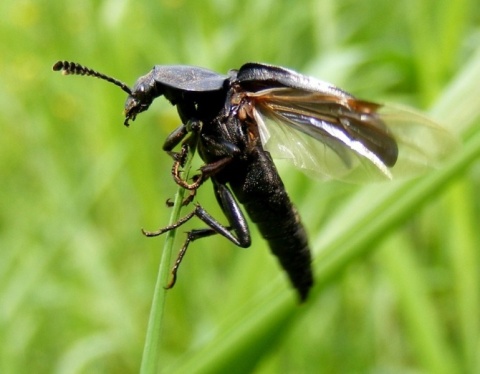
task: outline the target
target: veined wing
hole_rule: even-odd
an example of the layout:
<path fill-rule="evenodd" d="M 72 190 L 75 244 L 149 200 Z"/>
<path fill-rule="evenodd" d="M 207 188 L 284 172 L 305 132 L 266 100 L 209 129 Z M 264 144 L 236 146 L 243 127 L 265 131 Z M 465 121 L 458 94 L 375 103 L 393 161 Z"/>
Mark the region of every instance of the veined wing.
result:
<path fill-rule="evenodd" d="M 411 110 L 382 105 L 357 99 L 348 95 L 338 96 L 327 93 L 284 87 L 245 93 L 249 107 L 247 111 L 257 123 L 260 137 L 265 150 L 269 151 L 274 158 L 287 158 L 301 169 L 305 169 L 322 178 L 332 178 L 355 182 L 385 180 L 418 174 L 434 166 L 454 149 L 458 143 L 452 134 L 420 114 Z"/>

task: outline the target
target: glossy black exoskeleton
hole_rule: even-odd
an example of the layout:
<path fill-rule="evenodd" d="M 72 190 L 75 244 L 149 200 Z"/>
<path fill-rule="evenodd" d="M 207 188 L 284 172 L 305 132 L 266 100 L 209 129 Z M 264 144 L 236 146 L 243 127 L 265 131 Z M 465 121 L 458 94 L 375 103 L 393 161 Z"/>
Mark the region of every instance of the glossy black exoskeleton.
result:
<path fill-rule="evenodd" d="M 305 229 L 295 208 L 289 198 L 271 156 L 287 158 L 299 167 L 317 175 L 355 181 L 365 179 L 391 179 L 394 175 L 418 172 L 448 152 L 452 143 L 450 135 L 423 117 L 410 111 L 389 108 L 375 103 L 363 101 L 332 85 L 281 67 L 257 63 L 247 63 L 238 70 L 231 70 L 228 75 L 221 75 L 203 68 L 187 66 L 156 66 L 147 74 L 138 79 L 133 89 L 121 82 L 75 63 L 58 61 L 52 69 L 65 73 L 96 76 L 116 84 L 129 94 L 125 104 L 125 126 L 139 114 L 148 109 L 154 99 L 163 95 L 177 108 L 182 124 L 167 137 L 163 147 L 174 159 L 172 173 L 176 183 L 192 192 L 184 204 L 190 203 L 201 184 L 208 179 L 212 180 L 215 196 L 228 221 L 228 226 L 222 225 L 197 203 L 193 211 L 173 225 L 154 232 L 143 232 L 148 236 L 155 236 L 177 228 L 196 215 L 210 227 L 190 231 L 173 269 L 169 288 L 175 283 L 177 270 L 190 242 L 214 234 L 221 234 L 239 247 L 249 247 L 251 243 L 247 222 L 238 203 L 242 204 L 288 275 L 301 300 L 305 300 L 313 284 L 310 250 Z M 181 178 L 180 171 L 188 154 L 189 146 L 196 146 L 204 164 L 190 182 Z M 180 152 L 172 151 L 182 142 Z"/>

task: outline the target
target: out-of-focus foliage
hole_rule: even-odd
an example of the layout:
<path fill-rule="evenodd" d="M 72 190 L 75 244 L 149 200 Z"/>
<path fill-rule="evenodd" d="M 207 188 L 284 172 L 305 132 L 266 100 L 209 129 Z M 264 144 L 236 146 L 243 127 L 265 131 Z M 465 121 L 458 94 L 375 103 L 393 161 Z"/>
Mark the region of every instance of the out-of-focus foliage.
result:
<path fill-rule="evenodd" d="M 128 129 L 121 126 L 125 93 L 110 84 L 86 77 L 62 77 L 50 69 L 58 59 L 74 60 L 132 84 L 155 64 L 192 64 L 223 72 L 249 61 L 262 61 L 286 66 L 331 82 L 359 96 L 380 101 L 396 101 L 427 109 L 433 105 L 440 120 L 467 140 L 475 131 L 479 108 L 473 77 L 479 77 L 480 3 L 472 0 L 409 0 L 405 2 L 332 0 L 304 1 L 243 0 L 83 1 L 5 0 L 0 3 L 0 29 L 0 181 L 0 373 L 94 373 L 138 371 L 156 273 L 163 239 L 144 239 L 139 228 L 154 229 L 167 223 L 170 212 L 164 203 L 177 190 L 170 177 L 171 159 L 160 150 L 165 137 L 180 123 L 174 108 L 160 99 Z M 166 373 L 181 367 L 209 367 L 203 361 L 215 361 L 212 367 L 228 367 L 231 373 L 248 367 L 258 373 L 432 372 L 478 372 L 479 310 L 479 169 L 475 164 L 446 180 L 427 204 L 409 207 L 382 242 L 374 235 L 362 245 L 362 255 L 335 271 L 305 305 L 296 306 L 290 286 L 253 226 L 253 246 L 245 251 L 215 236 L 192 244 L 165 309 L 160 368 Z M 352 232 L 353 222 L 380 197 L 367 188 L 312 180 L 281 164 L 280 171 L 312 237 L 318 276 L 324 274 L 320 260 L 329 261 L 318 233 L 352 243 L 374 228 L 375 220 L 366 216 L 360 232 Z M 265 323 L 263 315 L 275 316 L 266 301 L 281 291 L 291 296 L 290 306 Z M 213 215 L 221 217 L 209 185 L 205 185 L 197 198 Z M 235 348 L 221 354 L 201 348 L 215 341 Z M 242 324 L 246 308 L 254 311 L 248 326 Z M 372 191 L 388 191 L 394 184 L 384 184 Z M 178 234 L 178 248 L 183 240 L 183 228 Z M 246 355 L 235 358 L 236 349 Z M 341 237 L 342 229 L 352 237 Z M 462 107 L 456 116 L 447 115 Z"/>

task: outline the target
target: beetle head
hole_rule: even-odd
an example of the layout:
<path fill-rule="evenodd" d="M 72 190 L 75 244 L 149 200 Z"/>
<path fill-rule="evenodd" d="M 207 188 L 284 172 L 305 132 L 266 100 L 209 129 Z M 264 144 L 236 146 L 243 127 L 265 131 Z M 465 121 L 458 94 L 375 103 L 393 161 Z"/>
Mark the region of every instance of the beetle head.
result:
<path fill-rule="evenodd" d="M 125 103 L 124 111 L 125 117 L 124 125 L 129 127 L 129 122 L 130 120 L 134 121 L 137 115 L 138 114 L 147 110 L 152 102 L 159 94 L 157 91 L 154 78 L 152 72 L 139 78 L 135 84 L 133 90 L 129 95 Z"/>

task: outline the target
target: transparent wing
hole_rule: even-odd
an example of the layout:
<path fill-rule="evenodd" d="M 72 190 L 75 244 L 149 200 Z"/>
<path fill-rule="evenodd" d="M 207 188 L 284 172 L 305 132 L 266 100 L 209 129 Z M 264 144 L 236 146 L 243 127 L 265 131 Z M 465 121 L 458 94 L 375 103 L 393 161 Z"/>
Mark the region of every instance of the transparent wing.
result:
<path fill-rule="evenodd" d="M 359 100 L 349 96 L 336 96 L 329 93 L 315 92 L 293 88 L 272 88 L 246 94 L 249 105 L 249 112 L 258 125 L 259 135 L 265 150 L 269 151 L 273 157 L 289 159 L 296 166 L 324 179 L 334 178 L 352 182 L 376 181 L 415 175 L 433 167 L 458 145 L 456 138 L 450 133 L 425 117 L 413 111 Z"/>

